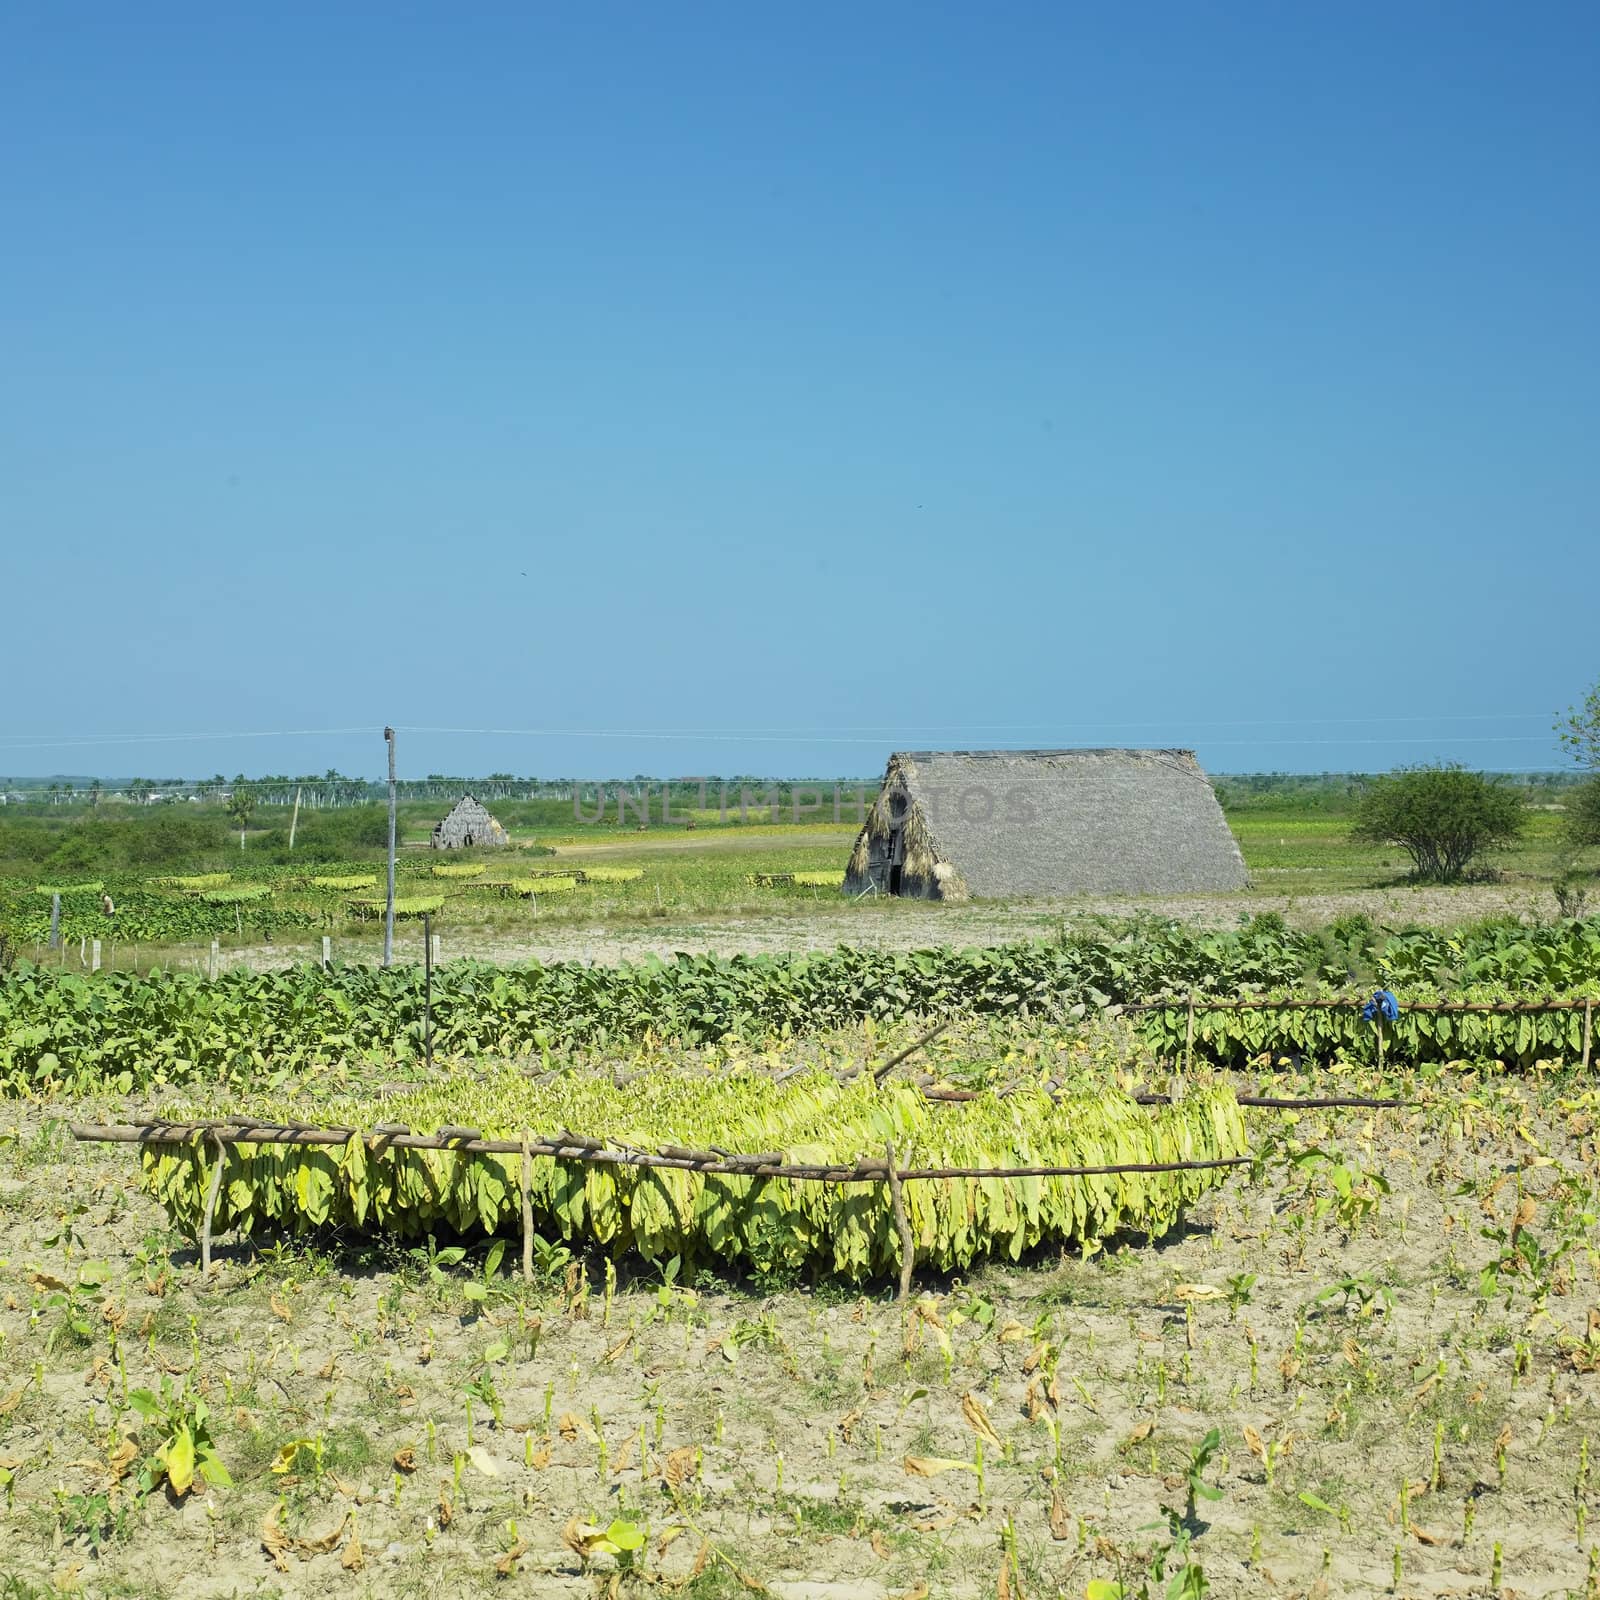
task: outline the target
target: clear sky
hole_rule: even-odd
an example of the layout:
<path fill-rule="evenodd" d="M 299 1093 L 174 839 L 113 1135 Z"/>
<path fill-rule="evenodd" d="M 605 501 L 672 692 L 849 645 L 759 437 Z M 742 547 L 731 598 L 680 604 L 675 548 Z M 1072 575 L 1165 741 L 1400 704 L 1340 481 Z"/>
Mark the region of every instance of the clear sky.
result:
<path fill-rule="evenodd" d="M 894 747 L 1185 743 L 1213 770 L 1377 768 L 1441 756 L 1499 768 L 1559 765 L 1549 722 L 1600 674 L 1594 622 L 1600 562 L 1600 10 L 1591 4 L 524 5 L 11 4 L 0 24 L 0 772 L 379 771 L 382 725 L 513 733 L 405 733 L 404 771 L 870 773 Z"/>

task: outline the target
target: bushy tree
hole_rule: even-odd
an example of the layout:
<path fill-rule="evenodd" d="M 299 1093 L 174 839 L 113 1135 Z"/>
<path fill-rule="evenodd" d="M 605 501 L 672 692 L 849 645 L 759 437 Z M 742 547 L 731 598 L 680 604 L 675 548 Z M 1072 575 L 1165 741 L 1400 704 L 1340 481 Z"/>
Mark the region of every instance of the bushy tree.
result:
<path fill-rule="evenodd" d="M 1565 843 L 1574 851 L 1600 845 L 1600 775 L 1586 780 L 1567 791 L 1564 804 L 1565 813 L 1564 822 Z"/>
<path fill-rule="evenodd" d="M 1581 706 L 1570 707 L 1565 716 L 1558 719 L 1555 729 L 1560 743 L 1578 764 L 1592 770 L 1600 771 L 1600 681 L 1589 690 Z"/>
<path fill-rule="evenodd" d="M 1358 802 L 1352 836 L 1355 841 L 1398 844 L 1412 858 L 1415 878 L 1435 882 L 1457 882 L 1478 857 L 1513 840 L 1521 833 L 1526 816 L 1520 796 L 1508 786 L 1453 764 L 1433 764 L 1400 769 L 1374 780 Z"/>

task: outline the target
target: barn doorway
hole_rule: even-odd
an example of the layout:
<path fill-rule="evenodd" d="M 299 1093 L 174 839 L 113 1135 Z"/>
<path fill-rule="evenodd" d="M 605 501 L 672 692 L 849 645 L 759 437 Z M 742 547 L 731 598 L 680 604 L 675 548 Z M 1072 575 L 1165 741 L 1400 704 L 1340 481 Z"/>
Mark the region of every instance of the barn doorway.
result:
<path fill-rule="evenodd" d="M 900 895 L 902 887 L 902 877 L 905 853 L 904 828 L 908 810 L 908 799 L 904 792 L 896 792 L 890 796 L 889 807 L 891 825 L 886 848 L 887 880 L 887 892 L 894 897 Z"/>

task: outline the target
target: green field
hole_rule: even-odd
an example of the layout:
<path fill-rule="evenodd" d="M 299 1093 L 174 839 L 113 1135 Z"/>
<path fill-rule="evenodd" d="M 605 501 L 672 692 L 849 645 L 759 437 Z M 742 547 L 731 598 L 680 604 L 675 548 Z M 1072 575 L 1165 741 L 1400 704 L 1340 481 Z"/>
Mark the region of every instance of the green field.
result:
<path fill-rule="evenodd" d="M 1257 796 L 1224 789 L 1229 818 L 1252 877 L 1245 894 L 1146 900 L 1110 897 L 957 905 L 846 898 L 830 887 L 764 881 L 776 876 L 840 871 L 854 839 L 853 823 L 773 821 L 675 805 L 673 825 L 577 824 L 570 802 L 505 802 L 512 848 L 449 856 L 449 864 L 483 869 L 473 876 L 434 874 L 443 859 L 426 843 L 441 804 L 409 801 L 400 810 L 399 895 L 419 916 L 401 920 L 396 957 L 409 962 L 422 954 L 420 911 L 428 909 L 446 956 L 624 958 L 677 948 L 782 950 L 848 942 L 896 944 L 983 943 L 1050 931 L 1064 919 L 1089 913 L 1158 914 L 1222 924 L 1267 908 L 1310 922 L 1362 909 L 1389 923 L 1466 921 L 1489 914 L 1553 915 L 1563 813 L 1548 804 L 1529 808 L 1525 838 L 1495 857 L 1483 881 L 1451 888 L 1415 888 L 1402 852 L 1350 842 L 1349 798 L 1338 792 Z M 89 960 L 88 942 L 99 937 L 107 967 L 193 965 L 207 961 L 213 938 L 224 962 L 276 965 L 319 956 L 326 936 L 339 960 L 372 960 L 381 953 L 381 890 L 387 822 L 380 806 L 302 813 L 292 852 L 287 808 L 262 808 L 240 840 L 220 806 L 91 807 L 28 808 L 0 819 L 0 924 L 16 954 L 64 963 Z M 101 917 L 98 888 L 67 899 L 67 948 L 47 956 L 48 888 L 102 885 L 119 908 L 115 920 Z M 539 893 L 537 875 L 560 872 L 570 880 Z"/>

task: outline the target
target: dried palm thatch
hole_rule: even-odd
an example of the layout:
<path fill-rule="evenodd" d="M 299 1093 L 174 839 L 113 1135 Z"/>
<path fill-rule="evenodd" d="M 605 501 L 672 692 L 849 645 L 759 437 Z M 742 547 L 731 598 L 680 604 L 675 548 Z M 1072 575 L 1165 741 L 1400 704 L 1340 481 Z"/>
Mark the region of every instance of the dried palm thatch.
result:
<path fill-rule="evenodd" d="M 867 815 L 847 865 L 844 890 L 860 894 L 870 889 L 913 897 L 963 900 L 969 897 L 966 885 L 955 865 L 941 858 L 924 807 L 916 802 L 917 772 L 916 757 L 900 752 L 890 757 L 881 789 Z M 896 865 L 900 869 L 892 891 L 890 869 Z"/>
<path fill-rule="evenodd" d="M 433 849 L 451 849 L 473 847 L 502 847 L 510 843 L 507 831 L 476 798 L 469 794 L 463 796 L 446 816 L 432 830 L 430 844 Z"/>
<path fill-rule="evenodd" d="M 1247 880 L 1243 859 L 1192 751 L 1089 749 L 1052 751 L 903 752 L 893 755 L 849 860 L 844 890 L 946 899 L 1086 893 L 1208 893 L 1244 888 Z"/>

